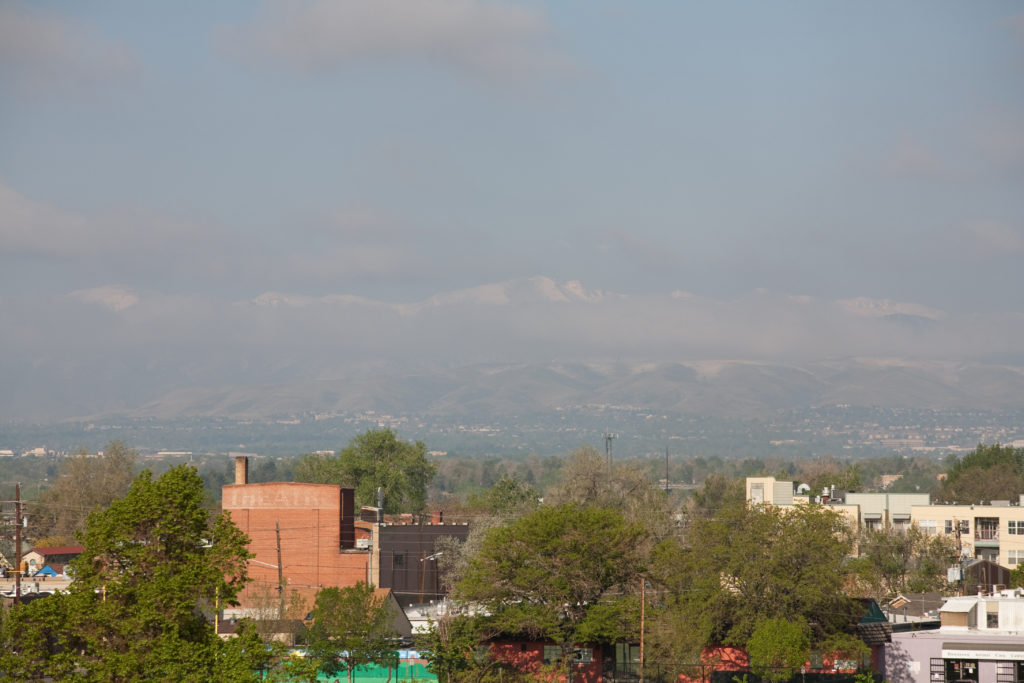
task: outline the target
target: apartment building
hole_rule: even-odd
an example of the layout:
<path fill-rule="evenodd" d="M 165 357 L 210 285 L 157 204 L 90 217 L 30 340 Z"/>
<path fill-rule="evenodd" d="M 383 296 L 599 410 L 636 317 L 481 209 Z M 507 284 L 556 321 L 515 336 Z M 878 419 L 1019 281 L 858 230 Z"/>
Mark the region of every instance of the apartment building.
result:
<path fill-rule="evenodd" d="M 807 486 L 790 481 L 781 481 L 771 477 L 752 477 L 746 479 L 746 497 L 749 504 L 765 504 L 785 506 L 815 502 L 825 504 L 844 515 L 853 527 L 859 529 L 906 529 L 915 524 L 924 534 L 949 534 L 957 539 L 964 557 L 982 559 L 1012 568 L 1024 562 L 1024 495 L 1017 501 L 998 501 L 985 505 L 933 504 L 928 494 L 867 493 L 845 492 L 830 489 L 819 493 L 811 492 Z"/>
<path fill-rule="evenodd" d="M 1008 501 L 997 501 L 987 505 L 946 505 L 942 504 L 914 505 L 911 509 L 911 519 L 925 534 L 948 534 L 958 539 L 963 556 L 989 560 L 1003 566 L 1012 568 L 1024 562 L 1024 494 L 1013 505 Z"/>
<path fill-rule="evenodd" d="M 912 508 L 917 505 L 927 505 L 931 502 L 929 494 L 905 493 L 867 493 L 847 492 L 829 488 L 820 492 L 812 492 L 806 484 L 777 480 L 773 477 L 751 477 L 746 480 L 747 493 L 746 497 L 749 504 L 766 504 L 784 506 L 814 502 L 824 504 L 843 515 L 855 529 L 907 529 L 912 523 Z"/>

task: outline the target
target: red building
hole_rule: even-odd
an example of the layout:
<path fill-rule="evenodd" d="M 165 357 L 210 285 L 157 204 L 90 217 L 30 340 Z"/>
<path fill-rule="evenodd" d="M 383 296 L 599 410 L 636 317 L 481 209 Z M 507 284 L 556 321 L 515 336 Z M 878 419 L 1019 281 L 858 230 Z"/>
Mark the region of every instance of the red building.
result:
<path fill-rule="evenodd" d="M 355 521 L 354 489 L 331 484 L 286 483 L 248 483 L 248 458 L 239 455 L 236 459 L 235 484 L 222 486 L 222 508 L 251 540 L 249 548 L 256 556 L 250 560 L 249 573 L 253 580 L 240 595 L 241 606 L 249 607 L 269 594 L 275 596 L 280 580 L 286 584 L 288 593 L 297 592 L 311 607 L 320 588 L 350 586 L 360 581 L 375 583 L 370 572 L 370 524 Z"/>

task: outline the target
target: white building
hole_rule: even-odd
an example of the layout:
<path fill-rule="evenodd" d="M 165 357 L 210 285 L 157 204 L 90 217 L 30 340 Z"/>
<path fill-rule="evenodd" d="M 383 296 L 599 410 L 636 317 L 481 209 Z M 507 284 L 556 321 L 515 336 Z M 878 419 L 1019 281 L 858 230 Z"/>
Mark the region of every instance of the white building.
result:
<path fill-rule="evenodd" d="M 937 630 L 914 630 L 892 633 L 892 641 L 884 647 L 884 678 L 892 683 L 952 683 L 956 681 L 970 681 L 978 683 L 1015 683 L 1024 680 L 1024 590 L 1003 590 L 998 594 L 951 598 L 940 608 L 941 627 Z"/>

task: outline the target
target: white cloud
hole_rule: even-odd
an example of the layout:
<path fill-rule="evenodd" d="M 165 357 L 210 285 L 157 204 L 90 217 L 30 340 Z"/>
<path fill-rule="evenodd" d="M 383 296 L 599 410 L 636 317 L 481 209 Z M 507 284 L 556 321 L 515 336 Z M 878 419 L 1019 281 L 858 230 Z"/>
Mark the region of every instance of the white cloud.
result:
<path fill-rule="evenodd" d="M 55 13 L 28 7 L 18 2 L 0 4 L 0 75 L 7 77 L 21 92 L 38 93 L 55 91 L 89 93 L 98 88 L 126 82 L 136 77 L 140 70 L 139 61 L 132 50 L 111 40 L 90 24 Z"/>
<path fill-rule="evenodd" d="M 874 299 L 865 297 L 837 300 L 837 305 L 844 311 L 855 315 L 872 318 L 884 317 L 891 315 L 907 315 L 928 318 L 936 320 L 944 317 L 945 312 L 912 302 L 902 302 L 885 299 Z"/>
<path fill-rule="evenodd" d="M 87 229 L 87 222 L 82 218 L 34 201 L 0 181 L 0 253 L 19 253 L 70 256 L 79 249 L 79 235 Z"/>
<path fill-rule="evenodd" d="M 139 297 L 132 291 L 122 287 L 110 285 L 83 290 L 78 290 L 71 293 L 72 298 L 84 303 L 97 305 L 115 312 L 119 312 L 131 307 L 139 302 Z"/>
<path fill-rule="evenodd" d="M 221 28 L 214 40 L 225 51 L 243 59 L 274 63 L 304 71 L 331 69 L 357 61 L 407 59 L 431 63 L 486 77 L 520 78 L 572 71 L 572 61 L 553 46 L 551 30 L 544 16 L 534 9 L 501 2 L 470 0 L 269 0 L 251 24 Z"/>

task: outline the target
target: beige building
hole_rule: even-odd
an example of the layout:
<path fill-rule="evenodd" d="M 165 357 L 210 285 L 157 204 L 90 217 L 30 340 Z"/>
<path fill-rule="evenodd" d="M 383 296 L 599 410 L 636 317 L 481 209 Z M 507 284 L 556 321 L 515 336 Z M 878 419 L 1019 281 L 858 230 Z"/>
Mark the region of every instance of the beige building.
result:
<path fill-rule="evenodd" d="M 929 494 L 865 493 L 823 492 L 814 495 L 805 485 L 797 486 L 793 481 L 780 481 L 772 477 L 752 477 L 746 479 L 746 498 L 749 504 L 763 504 L 786 506 L 815 502 L 823 503 L 845 516 L 853 527 L 860 529 L 907 529 L 913 524 L 926 534 L 958 534 L 963 557 L 986 559 L 1009 569 L 1024 563 L 1024 494 L 1016 502 L 1002 501 L 987 505 L 961 505 L 931 504 Z"/>
<path fill-rule="evenodd" d="M 860 493 L 836 491 L 832 489 L 815 494 L 805 485 L 799 485 L 791 481 L 780 481 L 772 477 L 751 477 L 746 480 L 746 497 L 749 504 L 767 504 L 783 506 L 813 502 L 825 504 L 831 509 L 844 515 L 852 526 L 859 529 L 910 528 L 913 505 L 929 505 L 930 499 L 929 494 Z"/>
<path fill-rule="evenodd" d="M 1002 566 L 1013 568 L 1024 562 L 1024 495 L 1015 503 L 1003 502 L 987 505 L 913 505 L 911 512 L 911 520 L 926 534 L 949 534 L 954 536 L 958 534 L 963 556 L 990 560 Z"/>

